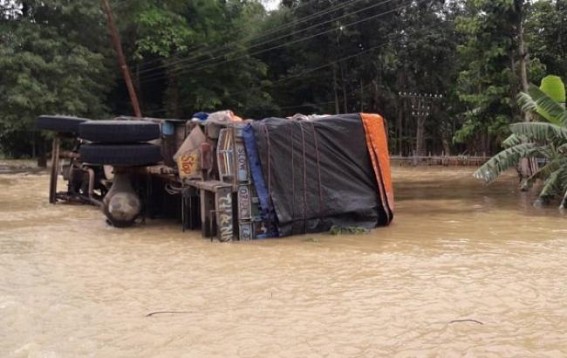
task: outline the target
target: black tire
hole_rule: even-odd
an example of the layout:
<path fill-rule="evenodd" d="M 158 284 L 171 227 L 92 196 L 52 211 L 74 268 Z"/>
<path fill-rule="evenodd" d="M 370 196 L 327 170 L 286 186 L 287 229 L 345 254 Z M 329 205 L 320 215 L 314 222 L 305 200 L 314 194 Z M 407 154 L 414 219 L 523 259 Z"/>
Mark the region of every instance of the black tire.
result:
<path fill-rule="evenodd" d="M 80 147 L 80 160 L 85 163 L 104 165 L 127 166 L 142 166 L 151 165 L 161 161 L 162 157 L 160 147 L 152 144 L 140 143 L 142 144 L 125 144 L 121 145 L 103 144 L 85 144 Z"/>
<path fill-rule="evenodd" d="M 81 124 L 89 121 L 89 119 L 82 118 L 76 117 L 65 116 L 51 115 L 41 115 L 36 120 L 36 128 L 44 130 L 49 130 L 64 133 L 72 133 L 79 134 L 79 127 Z"/>
<path fill-rule="evenodd" d="M 136 120 L 134 121 L 108 120 L 96 120 L 85 123 L 79 127 L 79 137 L 86 140 L 99 143 L 132 143 L 150 141 L 160 137 L 160 129 L 159 124 L 153 122 Z"/>

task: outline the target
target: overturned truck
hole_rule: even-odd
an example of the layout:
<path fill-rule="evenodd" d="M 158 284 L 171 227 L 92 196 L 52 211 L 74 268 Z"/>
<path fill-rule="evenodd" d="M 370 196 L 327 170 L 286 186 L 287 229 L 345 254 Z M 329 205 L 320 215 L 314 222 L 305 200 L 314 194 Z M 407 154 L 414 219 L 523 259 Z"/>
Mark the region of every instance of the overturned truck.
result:
<path fill-rule="evenodd" d="M 243 121 L 227 110 L 200 119 L 186 120 L 120 117 L 112 120 L 97 120 L 60 116 L 40 116 L 37 120 L 38 128 L 57 132 L 53 144 L 49 202 L 80 202 L 99 206 L 110 224 L 117 227 L 127 227 L 149 218 L 177 218 L 183 229 L 200 229 L 204 237 L 215 238 L 223 242 L 235 240 L 242 241 L 328 231 L 332 228 L 354 227 L 368 229 L 388 225 L 393 219 L 394 201 L 385 124 L 381 116 L 374 114 L 352 114 L 325 116 L 300 116 Z M 66 191 L 56 191 L 59 174 L 67 181 Z M 61 141 L 70 149 L 61 151 Z"/>

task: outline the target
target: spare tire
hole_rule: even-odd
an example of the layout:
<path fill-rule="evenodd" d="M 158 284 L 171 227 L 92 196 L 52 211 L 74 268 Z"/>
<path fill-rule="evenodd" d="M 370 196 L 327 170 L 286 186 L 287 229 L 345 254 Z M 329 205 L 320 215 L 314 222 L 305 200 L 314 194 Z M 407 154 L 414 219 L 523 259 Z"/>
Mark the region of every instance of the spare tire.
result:
<path fill-rule="evenodd" d="M 49 115 L 41 115 L 36 120 L 36 127 L 39 129 L 48 130 L 65 133 L 79 133 L 79 128 L 80 124 L 84 123 L 89 121 L 89 119 L 82 118 L 69 116 Z"/>
<path fill-rule="evenodd" d="M 136 120 L 131 121 L 109 120 L 98 120 L 85 123 L 79 127 L 79 137 L 86 140 L 99 143 L 132 143 L 150 141 L 160 137 L 160 129 L 159 124 L 153 122 Z"/>
<path fill-rule="evenodd" d="M 80 160 L 85 163 L 104 165 L 127 166 L 142 166 L 151 165 L 161 161 L 162 157 L 160 147 L 152 144 L 142 143 L 138 144 L 126 144 L 122 145 L 104 144 L 85 144 L 80 147 Z"/>

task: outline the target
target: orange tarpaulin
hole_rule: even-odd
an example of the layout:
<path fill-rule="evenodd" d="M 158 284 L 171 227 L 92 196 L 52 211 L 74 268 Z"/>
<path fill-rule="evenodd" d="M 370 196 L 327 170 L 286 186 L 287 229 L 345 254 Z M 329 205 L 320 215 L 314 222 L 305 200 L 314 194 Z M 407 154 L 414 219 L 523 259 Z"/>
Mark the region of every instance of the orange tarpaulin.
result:
<path fill-rule="evenodd" d="M 388 148 L 387 135 L 384 123 L 384 119 L 378 114 L 371 114 L 361 113 L 362 121 L 364 125 L 368 150 L 376 177 L 380 197 L 385 206 L 387 205 L 388 221 L 393 220 L 394 202 L 394 194 L 391 176 L 391 172 L 389 152 Z"/>

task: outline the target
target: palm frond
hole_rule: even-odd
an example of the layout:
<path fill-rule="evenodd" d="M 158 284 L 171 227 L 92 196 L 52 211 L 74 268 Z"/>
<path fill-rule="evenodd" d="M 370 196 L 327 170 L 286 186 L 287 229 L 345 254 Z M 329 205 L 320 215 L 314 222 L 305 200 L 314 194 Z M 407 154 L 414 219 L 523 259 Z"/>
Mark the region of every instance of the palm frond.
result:
<path fill-rule="evenodd" d="M 555 124 L 543 122 L 522 122 L 520 123 L 515 123 L 510 126 L 511 131 L 518 136 L 523 136 L 536 141 L 551 141 L 555 142 L 560 141 L 567 141 L 567 127 L 562 127 Z"/>
<path fill-rule="evenodd" d="M 521 158 L 530 156 L 533 152 L 535 145 L 532 143 L 522 143 L 504 150 L 494 156 L 477 170 L 473 175 L 476 178 L 489 183 L 496 179 L 501 173 L 512 167 L 516 166 Z"/>
<path fill-rule="evenodd" d="M 551 123 L 559 125 L 567 126 L 567 112 L 564 107 L 547 95 L 535 85 L 529 85 L 528 94 L 535 103 L 536 107 L 536 111 Z M 533 103 L 520 103 L 521 106 L 533 111 Z M 525 100 L 525 96 L 520 96 L 519 101 Z"/>

